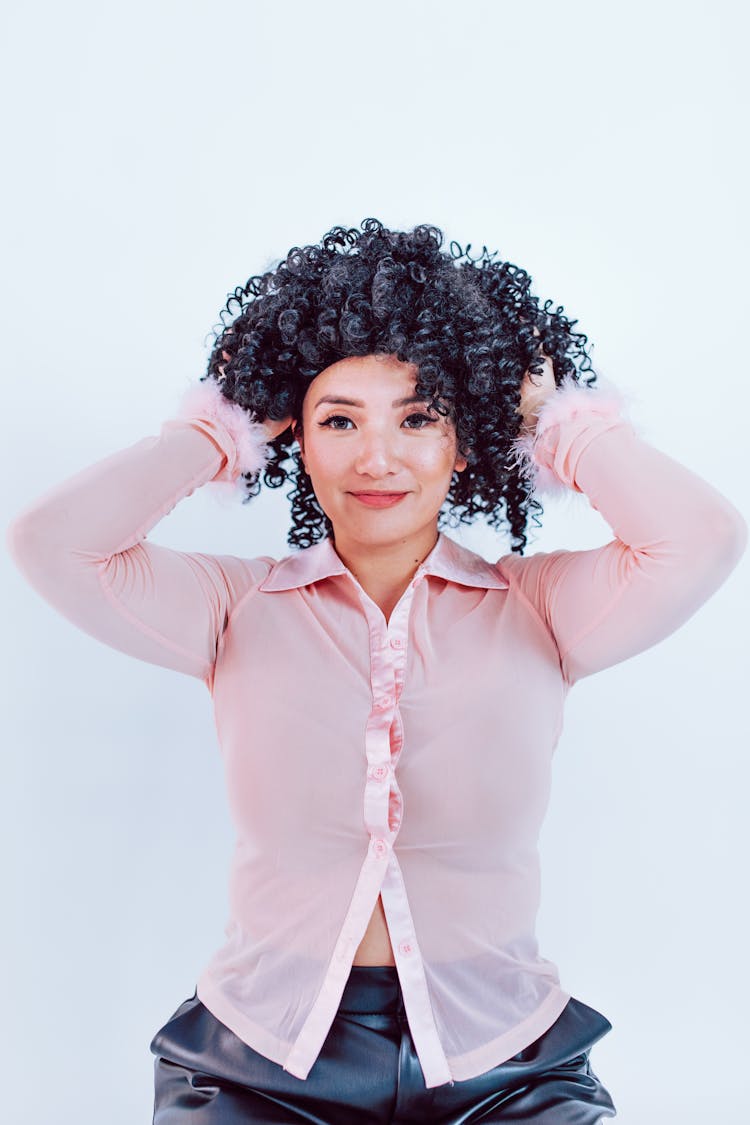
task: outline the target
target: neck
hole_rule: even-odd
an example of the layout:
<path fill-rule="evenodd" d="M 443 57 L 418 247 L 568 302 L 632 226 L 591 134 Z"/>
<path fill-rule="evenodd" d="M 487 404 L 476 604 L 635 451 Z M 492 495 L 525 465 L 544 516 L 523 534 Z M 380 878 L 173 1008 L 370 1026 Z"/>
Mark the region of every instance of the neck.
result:
<path fill-rule="evenodd" d="M 406 587 L 419 566 L 436 545 L 439 535 L 436 526 L 430 525 L 415 535 L 382 543 L 371 543 L 346 537 L 340 533 L 334 539 L 334 548 L 339 557 L 368 595 L 376 601 L 397 599 Z"/>

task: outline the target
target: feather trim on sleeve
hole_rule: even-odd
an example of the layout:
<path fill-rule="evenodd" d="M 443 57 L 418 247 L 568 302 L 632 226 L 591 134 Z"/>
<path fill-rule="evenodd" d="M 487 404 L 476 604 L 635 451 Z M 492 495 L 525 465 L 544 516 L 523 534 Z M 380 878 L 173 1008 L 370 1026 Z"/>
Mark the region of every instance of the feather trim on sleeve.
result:
<path fill-rule="evenodd" d="M 555 497 L 568 496 L 570 488 L 580 492 L 575 483 L 575 466 L 582 451 L 597 434 L 622 423 L 633 424 L 628 414 L 632 398 L 608 380 L 598 376 L 598 384 L 590 388 L 568 375 L 543 403 L 538 413 L 534 431 L 519 435 L 511 444 L 510 462 L 531 485 L 534 491 Z M 578 440 L 585 433 L 586 441 Z"/>

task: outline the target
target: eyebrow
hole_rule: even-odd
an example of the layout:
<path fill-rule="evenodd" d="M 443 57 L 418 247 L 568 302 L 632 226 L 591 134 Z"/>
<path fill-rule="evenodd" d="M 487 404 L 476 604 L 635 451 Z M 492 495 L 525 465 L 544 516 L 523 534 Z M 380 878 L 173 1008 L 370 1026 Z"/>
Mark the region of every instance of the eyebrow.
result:
<path fill-rule="evenodd" d="M 336 404 L 364 408 L 366 404 L 359 400 L 355 400 L 331 395 L 327 395 L 320 398 L 315 405 L 314 409 L 325 403 Z M 392 401 L 392 407 L 394 408 L 413 403 L 423 403 L 428 401 L 428 397 L 413 395 L 414 396 L 405 397 Z"/>

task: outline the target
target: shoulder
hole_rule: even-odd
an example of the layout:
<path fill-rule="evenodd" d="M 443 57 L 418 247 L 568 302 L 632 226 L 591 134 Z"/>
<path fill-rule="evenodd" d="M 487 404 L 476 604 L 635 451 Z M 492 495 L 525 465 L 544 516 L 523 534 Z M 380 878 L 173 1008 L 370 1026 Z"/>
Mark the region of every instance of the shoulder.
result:
<path fill-rule="evenodd" d="M 217 555 L 194 553 L 193 558 L 197 561 L 201 560 L 209 567 L 220 570 L 230 588 L 245 590 L 258 585 L 267 577 L 276 564 L 276 559 L 270 556 L 245 557 L 227 554 Z"/>
<path fill-rule="evenodd" d="M 532 574 L 536 574 L 547 569 L 558 560 L 564 559 L 574 553 L 567 549 L 557 549 L 550 551 L 537 551 L 532 554 L 524 556 L 511 552 L 500 557 L 495 564 L 499 572 L 507 577 L 510 581 L 521 582 Z"/>

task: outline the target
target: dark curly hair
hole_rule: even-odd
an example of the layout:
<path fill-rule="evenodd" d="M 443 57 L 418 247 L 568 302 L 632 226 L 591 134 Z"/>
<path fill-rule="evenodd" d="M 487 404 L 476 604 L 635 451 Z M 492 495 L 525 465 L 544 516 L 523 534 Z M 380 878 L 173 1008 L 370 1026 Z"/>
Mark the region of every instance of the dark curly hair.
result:
<path fill-rule="evenodd" d="M 587 336 L 574 332 L 560 305 L 552 312 L 549 299 L 540 310 L 527 273 L 509 262 L 495 261 L 485 246 L 476 260 L 453 241 L 448 254 L 440 249 L 445 238 L 439 228 L 424 223 L 407 232 L 389 230 L 376 218 L 366 218 L 358 228 L 333 227 L 316 246 L 294 247 L 273 269 L 251 278 L 228 297 L 203 380 L 216 379 L 223 395 L 263 421 L 291 415 L 301 423 L 303 398 L 313 377 L 344 357 L 388 354 L 419 368 L 415 391 L 455 424 L 458 450 L 469 462 L 464 472 L 456 472 L 438 517 L 438 528 L 473 523 L 480 513 L 494 529 L 507 520 L 513 551 L 522 555 L 527 544 L 526 527 L 531 511 L 537 527 L 543 508 L 511 455 L 511 442 L 519 434 L 523 419 L 517 412 L 524 373 L 540 374 L 544 356 L 551 358 L 556 385 L 566 376 L 590 386 L 597 379 L 585 348 Z M 305 547 L 334 532 L 330 519 L 319 506 L 290 429 L 268 443 L 272 455 L 261 471 L 245 474 L 248 501 L 260 492 L 260 478 L 273 489 L 292 477 L 296 487 L 289 493 L 293 525 L 286 539 L 290 547 Z M 291 457 L 294 468 L 282 464 Z"/>

